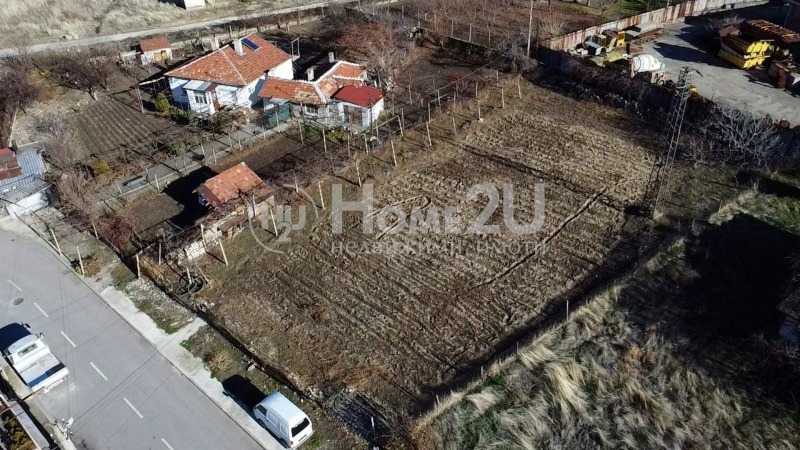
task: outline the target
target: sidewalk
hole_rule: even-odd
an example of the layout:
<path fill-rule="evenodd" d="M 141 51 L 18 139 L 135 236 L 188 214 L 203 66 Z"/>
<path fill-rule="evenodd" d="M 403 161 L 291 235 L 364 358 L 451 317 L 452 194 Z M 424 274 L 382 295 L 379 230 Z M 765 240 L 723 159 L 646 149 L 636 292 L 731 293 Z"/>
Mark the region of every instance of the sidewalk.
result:
<path fill-rule="evenodd" d="M 111 286 L 111 276 L 106 274 L 97 282 L 79 276 L 82 281 L 110 306 L 113 310 L 150 343 L 178 370 L 260 445 L 267 450 L 279 450 L 284 448 L 243 409 L 231 398 L 226 395 L 220 382 L 213 378 L 200 359 L 194 356 L 180 344 L 191 336 L 206 323 L 201 318 L 196 318 L 175 333 L 170 335 L 161 330 L 150 317 L 137 309 L 132 301 L 122 292 Z M 5 219 L 0 222 L 0 229 L 12 232 L 44 245 L 65 265 L 69 267 L 69 262 L 64 258 L 59 256 L 56 250 L 22 222 L 17 220 Z"/>

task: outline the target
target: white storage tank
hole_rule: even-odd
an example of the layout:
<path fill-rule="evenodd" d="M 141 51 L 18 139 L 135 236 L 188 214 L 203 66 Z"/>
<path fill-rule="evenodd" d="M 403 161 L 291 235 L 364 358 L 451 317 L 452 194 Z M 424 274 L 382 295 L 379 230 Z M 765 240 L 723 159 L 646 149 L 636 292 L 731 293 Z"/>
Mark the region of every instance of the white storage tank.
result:
<path fill-rule="evenodd" d="M 666 66 L 656 58 L 651 55 L 644 54 L 635 56 L 631 60 L 631 70 L 633 73 L 650 72 L 652 71 L 663 70 Z"/>

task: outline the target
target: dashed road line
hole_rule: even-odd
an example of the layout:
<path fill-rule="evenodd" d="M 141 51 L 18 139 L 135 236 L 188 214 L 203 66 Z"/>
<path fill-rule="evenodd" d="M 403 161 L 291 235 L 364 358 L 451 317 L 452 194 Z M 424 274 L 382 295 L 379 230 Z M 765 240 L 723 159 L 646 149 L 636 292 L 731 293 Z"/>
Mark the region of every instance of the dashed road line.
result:
<path fill-rule="evenodd" d="M 20 291 L 21 293 L 22 289 L 12 281 L 7 279 L 6 281 L 12 285 L 15 288 L 19 291 Z"/>
<path fill-rule="evenodd" d="M 38 304 L 34 302 L 34 306 L 47 318 L 49 318 L 49 316 Z"/>
<path fill-rule="evenodd" d="M 90 362 L 90 364 L 101 377 L 106 381 L 108 381 L 108 379 L 93 362 Z"/>
<path fill-rule="evenodd" d="M 127 404 L 134 412 L 140 419 L 143 419 L 143 415 L 135 408 L 127 398 L 123 398 L 123 399 Z"/>
<path fill-rule="evenodd" d="M 76 348 L 78 346 L 63 332 L 65 331 L 61 331 L 62 336 L 74 347 L 72 348 Z"/>
<path fill-rule="evenodd" d="M 161 438 L 162 443 L 170 450 L 174 450 L 174 448 L 163 438 Z"/>

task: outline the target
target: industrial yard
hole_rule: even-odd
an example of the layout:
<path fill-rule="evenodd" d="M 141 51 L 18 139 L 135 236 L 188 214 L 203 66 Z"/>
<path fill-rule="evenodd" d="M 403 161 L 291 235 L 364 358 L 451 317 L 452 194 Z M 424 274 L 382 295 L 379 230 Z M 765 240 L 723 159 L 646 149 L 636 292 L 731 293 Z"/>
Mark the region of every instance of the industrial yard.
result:
<path fill-rule="evenodd" d="M 778 120 L 788 120 L 792 125 L 800 124 L 800 92 L 796 86 L 794 90 L 776 88 L 774 82 L 769 78 L 765 69 L 740 70 L 718 56 L 718 44 L 708 32 L 709 18 L 694 18 L 685 22 L 676 22 L 666 26 L 663 35 L 643 45 L 643 53 L 654 55 L 666 65 L 665 71 L 668 78 L 676 80 L 681 67 L 689 67 L 697 72 L 691 76 L 691 84 L 695 86 L 698 94 L 713 101 L 744 109 Z M 755 8 L 763 11 L 768 17 L 770 10 L 765 8 Z M 750 13 L 759 16 L 763 14 Z"/>

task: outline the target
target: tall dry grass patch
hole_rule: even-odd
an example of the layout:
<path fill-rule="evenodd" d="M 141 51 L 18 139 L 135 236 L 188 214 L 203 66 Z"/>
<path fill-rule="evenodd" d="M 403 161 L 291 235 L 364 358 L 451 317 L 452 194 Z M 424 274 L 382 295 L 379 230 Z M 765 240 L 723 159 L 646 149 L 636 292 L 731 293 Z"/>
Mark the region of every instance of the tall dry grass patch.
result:
<path fill-rule="evenodd" d="M 475 383 L 461 394 L 456 393 L 418 428 L 416 436 L 428 436 L 421 448 L 471 449 L 610 448 L 727 448 L 752 449 L 793 448 L 800 439 L 800 421 L 784 407 L 723 382 L 705 367 L 696 365 L 682 354 L 680 344 L 664 337 L 654 326 L 637 321 L 635 309 L 619 298 L 625 286 L 619 285 L 611 288 L 574 312 L 569 321 L 543 334 L 499 366 L 500 370 L 482 383 Z M 648 276 L 656 271 L 679 272 L 684 245 L 679 243 L 642 267 L 639 275 Z M 638 302 L 660 301 L 653 298 L 638 298 Z"/>

